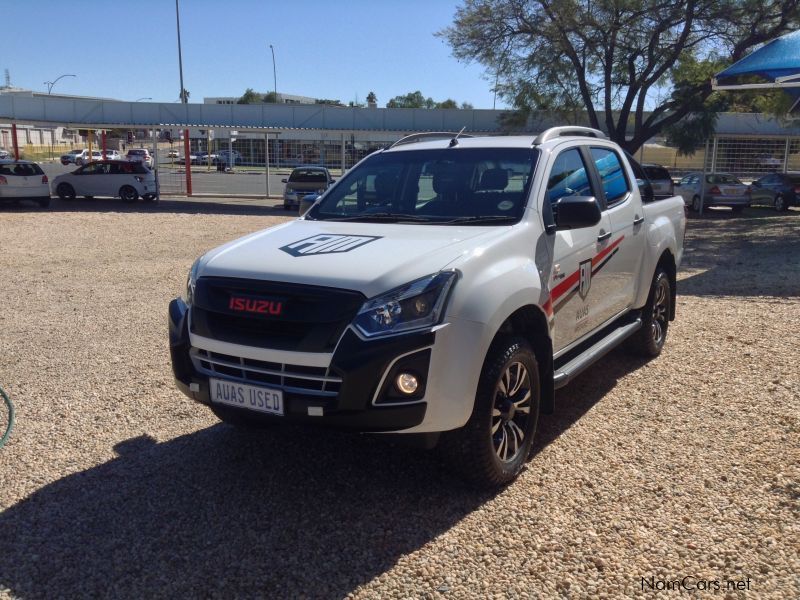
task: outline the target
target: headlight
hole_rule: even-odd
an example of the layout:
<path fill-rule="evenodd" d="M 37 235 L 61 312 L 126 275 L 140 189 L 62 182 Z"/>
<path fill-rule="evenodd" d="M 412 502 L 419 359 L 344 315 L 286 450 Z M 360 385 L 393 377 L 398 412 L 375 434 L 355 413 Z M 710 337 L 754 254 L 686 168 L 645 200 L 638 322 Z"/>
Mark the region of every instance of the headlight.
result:
<path fill-rule="evenodd" d="M 186 284 L 186 289 L 183 298 L 187 305 L 192 305 L 193 303 L 198 268 L 200 260 L 199 257 L 193 264 L 188 274 Z"/>
<path fill-rule="evenodd" d="M 427 276 L 399 287 L 364 303 L 354 321 L 355 328 L 366 337 L 374 337 L 430 327 L 438 323 L 442 318 L 449 291 L 456 279 L 456 271 L 447 271 Z"/>

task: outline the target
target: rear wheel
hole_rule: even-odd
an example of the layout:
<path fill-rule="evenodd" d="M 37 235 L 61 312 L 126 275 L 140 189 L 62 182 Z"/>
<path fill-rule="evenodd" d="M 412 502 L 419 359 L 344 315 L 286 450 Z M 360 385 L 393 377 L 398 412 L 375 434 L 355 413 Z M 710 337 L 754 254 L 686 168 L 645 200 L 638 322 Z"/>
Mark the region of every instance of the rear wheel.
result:
<path fill-rule="evenodd" d="M 540 399 L 539 371 L 535 356 L 527 341 L 519 337 L 503 337 L 493 343 L 485 360 L 478 387 L 471 417 L 461 429 L 446 433 L 443 439 L 443 448 L 451 462 L 463 475 L 481 487 L 497 487 L 511 482 L 521 471 L 530 453 L 538 419 Z"/>
<path fill-rule="evenodd" d="M 127 185 L 120 188 L 119 195 L 122 200 L 126 202 L 135 202 L 138 198 L 138 192 L 131 186 Z"/>
<path fill-rule="evenodd" d="M 701 209 L 701 202 L 700 197 L 696 195 L 696 196 L 693 197 L 691 207 L 693 212 L 699 213 Z"/>
<path fill-rule="evenodd" d="M 56 192 L 61 200 L 73 200 L 76 196 L 74 188 L 70 184 L 62 183 L 57 186 Z"/>
<path fill-rule="evenodd" d="M 784 196 L 782 194 L 778 194 L 774 200 L 774 209 L 779 212 L 787 211 L 789 207 Z"/>
<path fill-rule="evenodd" d="M 666 270 L 659 266 L 654 276 L 647 302 L 642 312 L 642 326 L 626 343 L 628 350 L 635 354 L 649 358 L 657 357 L 662 351 L 667 335 L 672 301 L 670 280 Z"/>

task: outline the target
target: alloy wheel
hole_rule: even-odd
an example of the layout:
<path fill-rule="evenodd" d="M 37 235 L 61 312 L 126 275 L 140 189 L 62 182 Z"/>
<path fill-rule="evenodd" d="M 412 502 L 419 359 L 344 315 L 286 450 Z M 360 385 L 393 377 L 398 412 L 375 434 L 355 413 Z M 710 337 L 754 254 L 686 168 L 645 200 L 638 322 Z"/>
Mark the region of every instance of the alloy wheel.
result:
<path fill-rule="evenodd" d="M 653 312 L 651 326 L 652 335 L 654 343 L 658 346 L 663 345 L 668 319 L 668 300 L 669 296 L 668 289 L 668 282 L 663 278 L 659 283 L 655 291 L 655 296 L 653 306 Z"/>
<path fill-rule="evenodd" d="M 515 459 L 524 446 L 527 424 L 531 411 L 531 381 L 527 368 L 520 362 L 514 362 L 505 369 L 496 386 L 492 414 L 492 424 L 491 431 L 493 447 L 498 458 L 503 462 L 510 462 Z"/>

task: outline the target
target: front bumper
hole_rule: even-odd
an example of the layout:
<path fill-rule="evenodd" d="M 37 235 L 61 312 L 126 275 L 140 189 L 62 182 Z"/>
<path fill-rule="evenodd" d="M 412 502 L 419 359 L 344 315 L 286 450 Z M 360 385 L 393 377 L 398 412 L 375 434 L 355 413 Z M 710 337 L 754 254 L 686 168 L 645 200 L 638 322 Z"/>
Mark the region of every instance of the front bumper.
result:
<path fill-rule="evenodd" d="M 337 394 L 324 396 L 307 393 L 288 386 L 261 384 L 267 387 L 283 389 L 284 401 L 284 416 L 276 416 L 232 408 L 224 405 L 213 405 L 220 412 L 235 411 L 253 420 L 318 424 L 349 430 L 381 432 L 406 430 L 420 425 L 424 420 L 428 404 L 425 398 L 431 353 L 436 334 L 432 332 L 415 333 L 374 340 L 363 340 L 348 328 L 330 359 L 329 374 L 341 379 Z M 211 406 L 209 395 L 209 373 L 198 367 L 197 359 L 193 360 L 188 323 L 188 306 L 179 297 L 169 304 L 169 335 L 172 366 L 177 385 L 182 392 L 197 402 Z M 412 370 L 423 382 L 421 388 L 412 396 L 402 397 L 391 384 L 399 370 Z M 225 379 L 227 375 L 216 373 L 214 377 Z M 251 386 L 259 383 L 247 381 Z"/>

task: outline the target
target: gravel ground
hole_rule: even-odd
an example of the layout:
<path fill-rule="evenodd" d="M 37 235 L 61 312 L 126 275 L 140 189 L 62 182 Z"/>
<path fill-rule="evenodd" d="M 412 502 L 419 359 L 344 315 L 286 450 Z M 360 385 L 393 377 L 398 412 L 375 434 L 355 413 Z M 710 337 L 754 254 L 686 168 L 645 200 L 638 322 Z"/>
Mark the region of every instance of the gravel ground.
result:
<path fill-rule="evenodd" d="M 740 219 L 721 212 L 690 221 L 685 262 L 679 277 L 678 315 L 661 358 L 646 364 L 615 351 L 558 394 L 556 414 L 542 418 L 535 456 L 517 482 L 496 494 L 472 492 L 447 470 L 436 454 L 333 432 L 275 429 L 264 435 L 238 433 L 180 394 L 172 384 L 166 336 L 167 301 L 180 293 L 193 258 L 223 241 L 283 220 L 257 207 L 163 203 L 158 209 L 132 208 L 115 203 L 59 205 L 51 211 L 0 208 L 0 383 L 17 405 L 17 426 L 0 459 L 0 596 L 11 597 L 407 598 L 687 596 L 678 591 L 660 591 L 676 578 L 711 590 L 693 592 L 698 597 L 799 598 L 800 331 L 800 210 L 784 215 L 753 209 Z"/>

